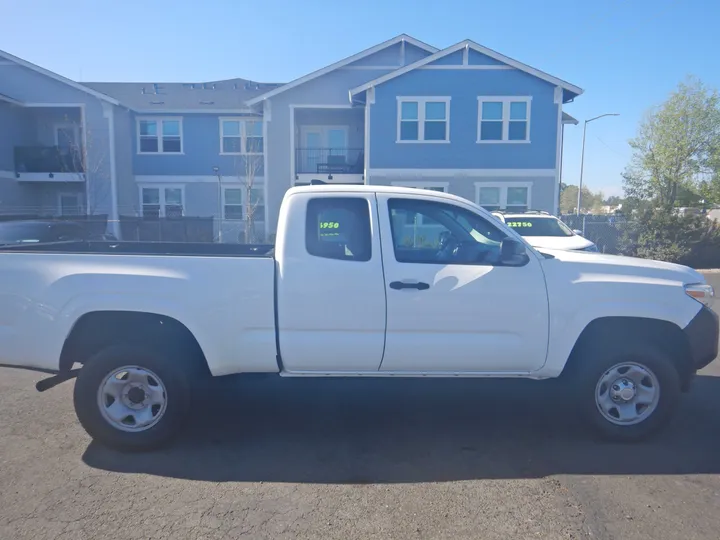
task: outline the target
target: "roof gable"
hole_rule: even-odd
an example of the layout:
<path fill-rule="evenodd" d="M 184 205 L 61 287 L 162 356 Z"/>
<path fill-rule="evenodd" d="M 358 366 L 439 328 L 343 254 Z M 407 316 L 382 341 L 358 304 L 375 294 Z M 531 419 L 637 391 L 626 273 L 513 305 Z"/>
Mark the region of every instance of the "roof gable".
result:
<path fill-rule="evenodd" d="M 63 83 L 71 87 L 89 94 L 97 98 L 115 105 L 121 105 L 118 101 L 111 97 L 67 78 L 22 59 L 4 51 L 0 50 L 0 57 L 15 63 L 25 68 L 36 72 L 55 80 Z"/>
<path fill-rule="evenodd" d="M 373 87 L 400 76 L 415 69 L 431 64 L 442 63 L 442 59 L 466 49 L 472 50 L 500 63 L 522 71 L 560 87 L 576 95 L 584 93 L 581 88 L 506 56 L 491 49 L 482 46 L 470 40 L 465 40 L 457 44 L 437 52 L 427 57 L 368 82 L 351 90 L 349 94 L 354 95 L 365 91 Z"/>
<path fill-rule="evenodd" d="M 404 42 L 409 43 L 414 46 L 430 52 L 432 56 L 439 50 L 405 34 L 401 35 L 386 41 L 318 70 L 290 82 L 282 86 L 253 98 L 247 101 L 247 105 L 252 106 L 264 100 L 291 89 L 304 83 L 343 67 L 347 66 L 364 58 L 379 52 L 388 47 Z"/>

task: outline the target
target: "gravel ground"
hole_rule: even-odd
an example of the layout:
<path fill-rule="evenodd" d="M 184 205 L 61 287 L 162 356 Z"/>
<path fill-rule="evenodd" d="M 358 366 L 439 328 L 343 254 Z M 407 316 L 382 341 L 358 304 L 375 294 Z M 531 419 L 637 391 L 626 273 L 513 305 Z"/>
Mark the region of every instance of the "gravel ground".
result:
<path fill-rule="evenodd" d="M 33 389 L 42 374 L 0 367 L 0 539 L 163 538 L 449 538 L 514 539 L 518 538 L 713 539 L 720 538 L 720 363 L 713 363 L 700 374 L 669 429 L 651 441 L 629 446 L 599 442 L 577 423 L 564 386 L 556 382 L 465 380 L 292 380 L 269 377 L 221 379 L 199 390 L 188 428 L 172 447 L 156 453 L 123 455 L 91 442 L 77 423 L 72 407 L 72 381 L 40 395 Z"/>

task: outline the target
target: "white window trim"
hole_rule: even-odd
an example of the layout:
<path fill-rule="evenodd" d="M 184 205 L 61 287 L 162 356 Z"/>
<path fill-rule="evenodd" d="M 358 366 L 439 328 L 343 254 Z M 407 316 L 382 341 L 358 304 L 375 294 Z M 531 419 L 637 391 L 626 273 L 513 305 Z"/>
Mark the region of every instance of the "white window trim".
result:
<path fill-rule="evenodd" d="M 477 120 L 477 137 L 476 142 L 479 144 L 530 144 L 531 112 L 532 96 L 477 96 L 478 103 Z M 503 102 L 502 129 L 502 140 L 481 140 L 482 106 L 484 102 Z M 527 105 L 527 127 L 525 140 L 509 140 L 510 106 L 510 102 L 525 102 Z"/>
<path fill-rule="evenodd" d="M 142 155 L 160 155 L 175 156 L 184 154 L 184 140 L 183 117 L 153 116 L 138 116 L 136 119 L 136 134 L 137 154 Z M 140 125 L 141 121 L 154 121 L 158 123 L 158 152 L 141 152 L 140 131 Z M 164 152 L 162 141 L 163 137 L 162 132 L 162 121 L 179 121 L 180 151 L 178 152 Z"/>
<path fill-rule="evenodd" d="M 159 189 L 159 217 L 166 217 L 165 207 L 166 209 L 165 193 L 165 189 L 181 189 L 182 216 L 186 216 L 186 208 L 185 185 L 181 184 L 160 183 L 158 184 L 138 184 L 139 196 L 139 215 L 144 217 L 143 206 L 143 189 Z"/>
<path fill-rule="evenodd" d="M 246 190 L 247 189 L 245 185 L 241 183 L 223 184 L 222 197 L 222 219 L 225 221 L 230 221 L 237 222 L 245 220 Z M 226 199 L 226 189 L 237 189 L 241 190 L 241 194 L 242 218 L 239 219 L 227 218 L 225 213 Z M 264 184 L 257 183 L 253 185 L 251 189 L 263 192 L 262 193 L 262 206 L 265 207 L 265 193 Z M 265 223 L 265 212 L 262 212 L 259 216 L 254 219 L 255 223 Z"/>
<path fill-rule="evenodd" d="M 83 192 L 59 192 L 57 196 L 58 210 L 58 216 L 64 216 L 67 214 L 63 214 L 62 197 L 75 197 L 77 201 L 77 206 L 79 210 L 79 215 L 84 215 L 85 208 L 84 207 L 84 200 L 85 198 Z"/>
<path fill-rule="evenodd" d="M 405 144 L 433 144 L 437 143 L 444 144 L 450 143 L 450 106 L 451 96 L 397 96 L 397 115 L 396 138 L 396 143 Z M 424 140 L 425 106 L 426 102 L 444 102 L 446 113 L 446 131 L 444 140 Z M 401 140 L 400 134 L 402 118 L 402 102 L 414 102 L 418 103 L 418 140 Z"/>
<path fill-rule="evenodd" d="M 532 182 L 475 182 L 475 203 L 479 206 L 481 206 L 479 197 L 481 188 L 500 188 L 499 202 L 500 210 L 505 210 L 507 207 L 507 194 L 508 188 L 517 187 L 523 187 L 527 188 L 527 208 L 528 210 L 532 209 Z"/>
<path fill-rule="evenodd" d="M 263 155 L 265 152 L 247 152 L 246 149 L 247 148 L 246 143 L 247 137 L 246 124 L 249 122 L 263 124 L 263 119 L 259 117 L 247 118 L 249 117 L 220 117 L 219 119 L 220 155 Z M 224 136 L 223 129 L 223 121 L 236 121 L 240 123 L 241 152 L 223 152 L 223 140 Z M 265 138 L 263 132 L 263 150 L 265 150 Z M 232 138 L 237 136 L 228 136 Z"/>

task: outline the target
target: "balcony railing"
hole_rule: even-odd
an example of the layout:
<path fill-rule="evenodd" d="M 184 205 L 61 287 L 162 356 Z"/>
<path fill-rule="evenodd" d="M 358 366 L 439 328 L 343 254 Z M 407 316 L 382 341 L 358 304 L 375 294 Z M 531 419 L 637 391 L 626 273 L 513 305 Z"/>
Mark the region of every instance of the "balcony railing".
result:
<path fill-rule="evenodd" d="M 81 154 L 78 148 L 55 146 L 19 146 L 14 148 L 15 173 L 82 173 L 84 170 Z"/>
<path fill-rule="evenodd" d="M 295 156 L 296 174 L 362 174 L 364 169 L 364 152 L 362 148 L 295 148 Z"/>

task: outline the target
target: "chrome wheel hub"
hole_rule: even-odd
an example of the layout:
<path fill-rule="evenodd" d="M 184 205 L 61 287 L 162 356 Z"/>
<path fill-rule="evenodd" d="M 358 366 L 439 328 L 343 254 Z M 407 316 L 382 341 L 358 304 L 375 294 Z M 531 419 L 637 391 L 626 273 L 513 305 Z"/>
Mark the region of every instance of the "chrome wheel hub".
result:
<path fill-rule="evenodd" d="M 98 405 L 105 420 L 115 428 L 124 431 L 143 431 L 150 428 L 159 422 L 165 413 L 167 402 L 167 393 L 163 382 L 155 373 L 148 369 L 136 366 L 125 366 L 111 372 L 102 382 L 98 391 Z"/>
<path fill-rule="evenodd" d="M 596 386 L 595 397 L 597 408 L 604 418 L 614 424 L 621 425 L 630 425 L 637 424 L 647 419 L 656 410 L 660 396 L 660 387 L 658 379 L 648 367 L 632 362 L 626 362 L 617 364 L 606 371 L 600 378 Z"/>
<path fill-rule="evenodd" d="M 624 378 L 615 381 L 612 385 L 610 391 L 611 399 L 616 402 L 630 402 L 636 397 L 636 387 L 634 381 Z"/>

